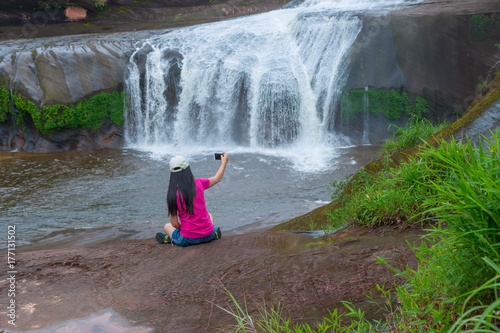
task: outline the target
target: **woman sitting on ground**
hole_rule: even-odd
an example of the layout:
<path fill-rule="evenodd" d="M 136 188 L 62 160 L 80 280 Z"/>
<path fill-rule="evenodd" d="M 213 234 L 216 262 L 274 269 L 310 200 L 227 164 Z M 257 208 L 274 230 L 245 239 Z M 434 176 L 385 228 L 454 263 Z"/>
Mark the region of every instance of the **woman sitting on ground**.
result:
<path fill-rule="evenodd" d="M 213 216 L 207 211 L 205 202 L 204 191 L 218 183 L 222 180 L 228 160 L 228 155 L 224 152 L 221 158 L 221 165 L 215 176 L 208 178 L 195 179 L 187 161 L 185 157 L 181 156 L 176 156 L 171 159 L 170 164 L 170 181 L 167 194 L 167 204 L 170 221 L 164 227 L 165 233 L 157 233 L 156 240 L 160 243 L 175 244 L 184 247 L 208 242 L 221 237 L 221 232 L 220 228 L 214 229 Z"/>

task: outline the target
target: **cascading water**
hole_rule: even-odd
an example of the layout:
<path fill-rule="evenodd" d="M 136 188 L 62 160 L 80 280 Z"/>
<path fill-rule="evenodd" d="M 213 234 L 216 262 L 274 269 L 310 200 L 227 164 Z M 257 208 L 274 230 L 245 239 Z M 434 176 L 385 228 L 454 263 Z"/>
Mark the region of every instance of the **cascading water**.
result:
<path fill-rule="evenodd" d="M 365 87 L 366 92 L 363 97 L 363 107 L 364 105 L 363 114 L 364 119 L 363 124 L 363 132 L 362 143 L 365 144 L 369 144 L 369 97 L 368 92 L 369 88 Z"/>
<path fill-rule="evenodd" d="M 345 0 L 327 2 L 307 1 L 293 7 L 263 14 L 220 22 L 173 30 L 140 43 L 131 58 L 126 85 L 130 99 L 126 130 L 126 136 L 130 146 L 145 148 L 163 146 L 191 149 L 222 147 L 246 147 L 258 149 L 284 150 L 332 145 L 346 145 L 348 140 L 335 134 L 336 110 L 347 67 L 345 60 L 363 25 L 360 13 L 369 10 L 389 9 L 409 2 L 401 0 L 383 1 L 368 0 L 360 1 Z"/>

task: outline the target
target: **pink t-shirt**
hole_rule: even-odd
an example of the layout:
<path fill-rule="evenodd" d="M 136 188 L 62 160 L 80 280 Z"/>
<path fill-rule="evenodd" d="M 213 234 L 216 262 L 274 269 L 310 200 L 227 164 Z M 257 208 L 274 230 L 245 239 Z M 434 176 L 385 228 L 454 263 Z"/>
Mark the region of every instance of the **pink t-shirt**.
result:
<path fill-rule="evenodd" d="M 210 187 L 210 180 L 207 178 L 195 179 L 196 190 L 196 194 L 193 201 L 193 215 L 191 215 L 185 210 L 181 211 L 181 207 L 179 197 L 177 199 L 178 215 L 181 225 L 180 233 L 182 237 L 193 238 L 204 237 L 209 235 L 213 232 L 214 228 L 208 212 L 206 206 L 204 195 L 204 190 Z"/>

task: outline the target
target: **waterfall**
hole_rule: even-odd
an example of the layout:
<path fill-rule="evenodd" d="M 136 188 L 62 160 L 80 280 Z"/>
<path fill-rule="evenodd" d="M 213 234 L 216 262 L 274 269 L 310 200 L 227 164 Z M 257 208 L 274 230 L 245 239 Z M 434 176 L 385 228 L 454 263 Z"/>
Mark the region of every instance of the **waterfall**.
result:
<path fill-rule="evenodd" d="M 126 137 L 129 145 L 143 147 L 166 145 L 180 147 L 209 147 L 230 146 L 272 149 L 291 147 L 311 147 L 325 145 L 333 138 L 342 145 L 348 142 L 335 133 L 337 108 L 341 90 L 344 85 L 348 66 L 346 62 L 352 46 L 363 26 L 361 12 L 408 3 L 404 0 L 351 0 L 331 1 L 307 0 L 299 4 L 272 12 L 208 24 L 170 30 L 139 43 L 129 62 L 126 88 L 130 99 L 126 125 Z"/>
<path fill-rule="evenodd" d="M 363 127 L 362 144 L 368 144 L 370 143 L 369 138 L 369 96 L 368 92 L 369 88 L 365 87 L 366 92 L 363 97 L 363 108 L 364 106 L 363 115 Z"/>

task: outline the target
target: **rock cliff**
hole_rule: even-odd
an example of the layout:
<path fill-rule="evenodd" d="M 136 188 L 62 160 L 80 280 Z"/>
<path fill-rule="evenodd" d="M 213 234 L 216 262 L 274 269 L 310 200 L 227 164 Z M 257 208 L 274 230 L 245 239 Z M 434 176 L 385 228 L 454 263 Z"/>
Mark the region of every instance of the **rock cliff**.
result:
<path fill-rule="evenodd" d="M 487 18 L 496 18 L 500 13 L 500 2 L 492 0 L 466 0 L 464 1 L 439 1 L 425 2 L 420 5 L 391 13 L 387 16 L 369 17 L 365 19 L 365 24 L 354 46 L 350 64 L 351 68 L 346 90 L 367 87 L 404 89 L 412 94 L 421 96 L 431 102 L 431 109 L 438 110 L 447 116 L 452 112 L 462 114 L 477 94 L 476 89 L 477 85 L 499 70 L 500 49 L 494 44 L 500 42 L 500 28 L 477 37 L 473 35 L 473 24 L 472 17 L 476 15 Z"/>
<path fill-rule="evenodd" d="M 364 18 L 364 26 L 355 43 L 347 64 L 350 68 L 345 91 L 367 87 L 374 89 L 404 89 L 411 96 L 422 96 L 429 101 L 434 118 L 450 118 L 462 113 L 478 93 L 477 87 L 487 81 L 489 76 L 499 70 L 500 50 L 495 43 L 500 41 L 500 28 L 478 36 L 473 35 L 473 16 L 479 16 L 500 23 L 500 2 L 493 0 L 476 0 L 448 1 L 444 0 L 423 3 L 407 9 Z M 80 35 L 60 37 L 15 40 L 0 42 L 0 85 L 19 93 L 41 106 L 55 104 L 73 104 L 85 97 L 94 95 L 98 92 L 120 90 L 126 76 L 126 65 L 135 45 L 156 32 L 149 30 L 103 35 Z M 13 143 L 3 142 L 4 149 L 11 147 Z"/>

